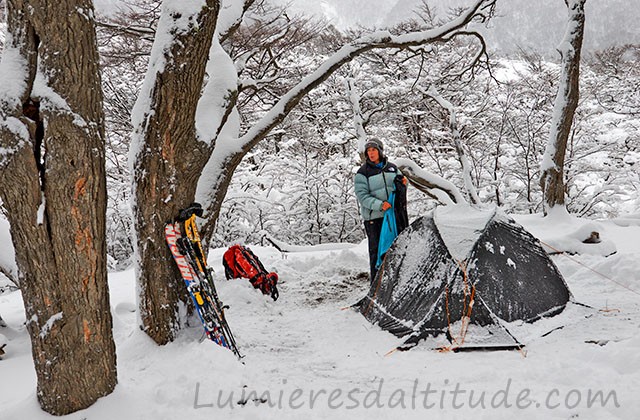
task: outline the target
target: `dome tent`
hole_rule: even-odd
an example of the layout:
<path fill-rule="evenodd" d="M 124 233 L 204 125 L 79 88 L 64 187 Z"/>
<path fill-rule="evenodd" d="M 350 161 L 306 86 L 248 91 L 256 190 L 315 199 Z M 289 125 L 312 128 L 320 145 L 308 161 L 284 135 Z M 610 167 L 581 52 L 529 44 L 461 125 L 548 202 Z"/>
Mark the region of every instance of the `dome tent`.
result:
<path fill-rule="evenodd" d="M 356 304 L 357 309 L 371 322 L 399 337 L 406 337 L 402 349 L 409 348 L 428 337 L 445 334 L 455 349 L 500 349 L 519 348 L 523 346 L 504 324 L 518 320 L 529 322 L 559 314 L 572 298 L 565 282 L 557 268 L 544 251 L 539 241 L 513 220 L 496 209 L 484 210 L 462 205 L 450 205 L 436 208 L 432 214 L 418 219 L 398 237 L 387 253 L 384 261 L 366 297 Z"/>

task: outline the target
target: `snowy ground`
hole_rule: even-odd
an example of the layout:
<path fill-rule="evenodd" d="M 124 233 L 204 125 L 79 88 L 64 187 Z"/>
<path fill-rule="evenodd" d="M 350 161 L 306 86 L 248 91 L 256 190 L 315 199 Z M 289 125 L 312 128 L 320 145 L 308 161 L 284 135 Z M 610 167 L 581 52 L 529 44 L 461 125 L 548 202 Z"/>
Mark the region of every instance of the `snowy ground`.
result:
<path fill-rule="evenodd" d="M 525 351 L 441 353 L 424 344 L 409 351 L 385 355 L 401 341 L 367 322 L 360 314 L 346 308 L 367 292 L 367 279 L 358 275 L 368 268 L 364 243 L 352 248 L 291 253 L 285 258 L 273 248 L 252 247 L 267 267 L 280 273 L 280 299 L 276 302 L 254 290 L 247 281 L 225 281 L 221 264 L 222 249 L 211 250 L 210 260 L 217 273 L 219 295 L 232 307 L 226 312 L 244 358 L 241 364 L 232 354 L 208 341 L 200 342 L 200 326 L 185 328 L 175 342 L 159 348 L 137 328 L 134 278 L 132 270 L 110 274 L 111 300 L 117 349 L 119 383 L 115 392 L 83 411 L 64 417 L 71 419 L 210 419 L 215 418 L 252 419 L 338 419 L 369 418 L 373 419 L 478 418 L 505 419 L 635 419 L 640 411 L 640 401 L 637 397 L 640 380 L 640 226 L 638 218 L 596 222 L 560 217 L 550 221 L 535 215 L 517 218 L 528 230 L 556 249 L 582 248 L 580 256 L 553 256 L 577 301 L 593 306 L 593 311 L 574 305 L 555 319 L 544 320 L 529 327 Z M 0 294 L 0 313 L 9 327 L 0 327 L 0 339 L 8 343 L 4 359 L 0 361 L 0 420 L 41 419 L 52 417 L 40 410 L 35 397 L 35 378 L 20 292 Z M 599 230 L 603 243 L 586 249 L 578 239 L 590 230 Z M 559 325 L 565 326 L 544 336 L 540 336 Z"/>

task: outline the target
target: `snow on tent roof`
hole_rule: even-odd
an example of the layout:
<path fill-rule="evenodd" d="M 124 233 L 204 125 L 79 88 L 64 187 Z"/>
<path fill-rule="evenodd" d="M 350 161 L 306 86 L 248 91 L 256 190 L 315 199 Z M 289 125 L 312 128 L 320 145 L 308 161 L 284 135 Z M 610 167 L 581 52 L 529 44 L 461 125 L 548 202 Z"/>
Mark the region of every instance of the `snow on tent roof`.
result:
<path fill-rule="evenodd" d="M 490 220 L 495 216 L 496 209 L 487 210 L 475 209 L 465 205 L 451 205 L 447 206 L 441 206 L 435 209 L 433 217 L 440 235 L 452 257 L 459 261 L 465 261 Z"/>
<path fill-rule="evenodd" d="M 469 326 L 465 347 L 502 348 L 522 346 L 505 327 L 505 323 L 518 320 L 529 322 L 561 312 L 572 297 L 559 271 L 542 248 L 539 241 L 513 220 L 499 211 L 473 209 L 467 206 L 447 206 L 417 220 L 398 237 L 389 250 L 368 294 L 356 306 L 369 321 L 400 337 L 406 337 L 405 346 L 414 345 L 426 337 L 444 334 L 452 341 L 451 333 L 457 323 L 468 320 Z M 477 340 L 483 335 L 493 339 Z"/>

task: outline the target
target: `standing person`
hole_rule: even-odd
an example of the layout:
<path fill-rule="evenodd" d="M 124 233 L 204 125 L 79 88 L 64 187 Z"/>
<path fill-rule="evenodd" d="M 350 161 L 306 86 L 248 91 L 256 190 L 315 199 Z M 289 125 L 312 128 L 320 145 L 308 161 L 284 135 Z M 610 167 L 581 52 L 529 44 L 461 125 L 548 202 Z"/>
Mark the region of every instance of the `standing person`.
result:
<path fill-rule="evenodd" d="M 355 177 L 355 191 L 360 207 L 361 214 L 364 220 L 365 230 L 367 235 L 370 264 L 370 281 L 373 282 L 377 271 L 376 266 L 381 229 L 383 224 L 384 212 L 392 208 L 392 203 L 388 202 L 390 194 L 396 189 L 393 181 L 398 177 L 402 184 L 406 186 L 407 181 L 395 164 L 391 163 L 384 154 L 384 148 L 382 142 L 376 138 L 371 138 L 365 145 L 366 162 L 359 168 Z M 406 204 L 403 210 L 406 215 Z"/>

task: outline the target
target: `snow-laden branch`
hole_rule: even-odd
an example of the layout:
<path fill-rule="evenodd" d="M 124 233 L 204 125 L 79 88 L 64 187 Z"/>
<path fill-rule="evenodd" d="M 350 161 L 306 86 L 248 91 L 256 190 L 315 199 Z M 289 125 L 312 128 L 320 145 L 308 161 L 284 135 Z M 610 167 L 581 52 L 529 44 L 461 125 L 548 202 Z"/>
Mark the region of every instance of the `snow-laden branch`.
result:
<path fill-rule="evenodd" d="M 0 63 L 0 74 L 2 74 L 2 78 L 0 78 L 0 107 L 3 111 L 21 106 L 20 99 L 24 97 L 25 92 L 29 89 L 28 84 L 28 61 L 21 52 L 20 48 L 17 48 L 12 45 L 13 42 L 11 34 L 7 34 L 7 42 L 4 49 Z"/>
<path fill-rule="evenodd" d="M 247 78 L 243 78 L 238 81 L 238 88 L 240 91 L 251 88 L 257 90 L 261 89 L 263 86 L 267 86 L 271 84 L 276 81 L 279 77 L 273 76 L 259 79 Z"/>
<path fill-rule="evenodd" d="M 0 64 L 0 112 L 0 171 L 16 151 L 24 147 L 30 147 L 30 136 L 26 124 L 19 117 L 22 113 L 22 103 L 29 95 L 33 82 L 28 59 L 23 51 L 24 47 L 20 43 L 21 39 L 14 39 L 13 33 L 9 32 L 7 37 Z M 4 135 L 5 130 L 8 135 Z"/>
<path fill-rule="evenodd" d="M 495 0 L 477 0 L 475 4 L 465 11 L 457 18 L 436 28 L 399 35 L 392 35 L 387 31 L 380 31 L 368 34 L 342 47 L 313 72 L 302 80 L 281 98 L 266 115 L 252 127 L 240 139 L 243 150 L 249 150 L 269 133 L 272 128 L 279 124 L 307 93 L 330 77 L 338 68 L 362 54 L 373 49 L 384 48 L 390 49 L 395 48 L 402 49 L 437 42 L 442 42 L 449 38 L 455 32 L 461 29 L 482 13 L 478 11 L 495 6 Z"/>
<path fill-rule="evenodd" d="M 246 12 L 255 2 L 255 0 L 223 0 L 221 6 L 217 23 L 216 32 L 221 43 L 229 37 L 240 25 Z"/>
<path fill-rule="evenodd" d="M 15 285 L 15 287 L 19 288 L 20 286 L 16 271 L 7 267 L 0 265 L 0 274 L 4 275 L 9 281 Z"/>
<path fill-rule="evenodd" d="M 454 106 L 450 102 L 440 95 L 435 86 L 431 85 L 427 91 L 420 89 L 426 95 L 433 99 L 449 113 L 449 126 L 451 130 L 456 151 L 458 155 L 462 168 L 462 172 L 465 188 L 472 204 L 479 204 L 480 202 L 477 192 L 471 178 L 471 168 L 465 152 L 462 146 L 460 129 L 458 128 L 456 112 Z"/>
<path fill-rule="evenodd" d="M 412 185 L 422 192 L 446 205 L 468 203 L 455 185 L 449 181 L 439 176 L 429 172 L 420 167 L 412 160 L 403 158 L 395 159 L 395 163 L 403 174 L 408 178 Z"/>
<path fill-rule="evenodd" d="M 222 130 L 237 138 L 239 125 L 234 123 L 226 127 L 228 121 L 236 122 L 237 118 L 231 118 L 236 113 L 235 106 L 240 84 L 238 81 L 237 70 L 231 58 L 221 46 L 222 39 L 238 28 L 248 8 L 253 4 L 256 0 L 225 0 L 222 4 L 216 23 L 216 34 L 212 42 L 206 69 L 206 73 L 210 76 L 208 80 L 198 103 L 196 113 L 196 130 L 198 139 L 211 146 L 214 140 L 218 138 Z"/>
<path fill-rule="evenodd" d="M 365 152 L 364 148 L 367 137 L 364 127 L 365 120 L 360 105 L 360 100 L 361 96 L 357 88 L 353 77 L 349 77 L 346 81 L 346 85 L 348 93 L 348 98 L 351 105 L 354 116 L 353 118 L 354 126 L 356 132 L 357 144 L 357 150 L 359 154 L 363 156 Z"/>
<path fill-rule="evenodd" d="M 233 61 L 220 45 L 217 39 L 214 39 L 211 46 L 207 68 L 207 73 L 216 76 L 209 79 L 200 98 L 196 111 L 196 128 L 198 139 L 209 145 L 217 138 L 231 115 L 235 110 L 235 101 L 237 97 L 237 89 L 238 83 L 236 70 Z M 239 127 L 235 126 L 233 136 L 237 137 Z"/>

